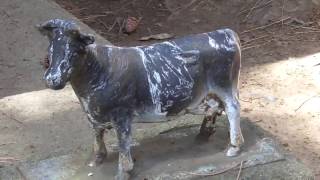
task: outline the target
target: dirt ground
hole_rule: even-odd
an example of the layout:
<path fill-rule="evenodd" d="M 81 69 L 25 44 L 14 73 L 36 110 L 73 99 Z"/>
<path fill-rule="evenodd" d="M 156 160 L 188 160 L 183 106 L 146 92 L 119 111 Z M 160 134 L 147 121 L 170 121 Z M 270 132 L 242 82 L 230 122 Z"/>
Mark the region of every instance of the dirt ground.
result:
<path fill-rule="evenodd" d="M 140 42 L 141 37 L 159 33 L 170 33 L 177 37 L 190 34 L 210 31 L 225 27 L 229 27 L 237 31 L 241 38 L 243 53 L 240 92 L 242 111 L 242 116 L 247 117 L 252 121 L 275 136 L 283 145 L 287 151 L 293 154 L 314 170 L 316 175 L 320 179 L 320 90 L 320 66 L 314 66 L 320 62 L 320 1 L 316 0 L 309 1 L 301 0 L 194 0 L 187 1 L 183 0 L 95 0 L 88 1 L 83 0 L 56 0 L 56 2 L 80 19 L 115 45 L 128 46 L 152 43 L 156 41 Z M 142 18 L 136 31 L 128 35 L 121 32 L 120 27 L 124 19 L 131 17 Z"/>
<path fill-rule="evenodd" d="M 190 34 L 210 31 L 224 27 L 229 27 L 237 31 L 241 38 L 243 53 L 240 92 L 243 118 L 247 118 L 251 121 L 274 135 L 282 144 L 286 150 L 294 155 L 312 168 L 320 180 L 320 107 L 319 89 L 320 85 L 320 66 L 313 66 L 320 63 L 320 0 L 312 0 L 175 0 L 56 0 L 56 2 L 80 19 L 112 43 L 116 45 L 127 46 L 153 43 L 157 41 L 138 41 L 141 37 L 159 33 L 168 33 L 173 34 L 177 37 Z M 42 0 L 0 0 L 0 40 L 0 75 L 0 168 L 4 161 L 3 157 L 14 157 L 22 161 L 29 160 L 37 160 L 67 154 L 88 148 L 92 139 L 87 121 L 84 114 L 80 111 L 80 106 L 70 87 L 58 92 L 51 91 L 46 89 L 41 79 L 43 70 L 39 62 L 44 55 L 47 41 L 34 29 L 34 25 L 50 18 L 70 18 L 55 4 Z M 119 26 L 116 22 L 122 23 L 129 16 L 142 18 L 136 31 L 129 35 L 119 32 Z"/>

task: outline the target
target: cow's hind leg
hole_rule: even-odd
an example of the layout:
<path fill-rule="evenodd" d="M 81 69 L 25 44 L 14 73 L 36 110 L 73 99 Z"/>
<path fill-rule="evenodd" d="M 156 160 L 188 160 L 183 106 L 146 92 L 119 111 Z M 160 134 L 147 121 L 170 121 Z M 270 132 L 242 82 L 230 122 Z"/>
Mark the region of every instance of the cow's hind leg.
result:
<path fill-rule="evenodd" d="M 118 174 L 116 178 L 120 180 L 127 179 L 128 174 L 126 173 L 133 169 L 133 163 L 130 151 L 131 141 L 132 140 L 131 135 L 131 117 L 127 116 L 126 113 L 124 113 L 121 115 L 113 121 L 114 127 L 116 131 L 118 139 L 119 147 L 119 155 L 118 170 Z"/>
<path fill-rule="evenodd" d="M 244 141 L 241 130 L 240 125 L 240 105 L 238 100 L 237 97 L 233 96 L 225 96 L 223 100 L 225 104 L 225 111 L 227 115 L 229 121 L 230 131 L 230 145 L 228 148 L 226 155 L 229 156 L 235 156 L 239 154 L 241 145 L 242 145 Z"/>
<path fill-rule="evenodd" d="M 95 137 L 94 144 L 94 157 L 93 159 L 89 164 L 90 167 L 99 165 L 103 163 L 107 155 L 107 150 L 103 139 L 104 135 L 104 133 L 105 129 L 103 128 L 98 127 L 94 127 L 94 133 Z"/>
<path fill-rule="evenodd" d="M 201 125 L 199 134 L 198 134 L 197 138 L 200 139 L 207 140 L 213 133 L 214 135 L 215 129 L 215 124 L 217 115 L 215 112 L 213 115 L 209 115 L 205 116 Z"/>

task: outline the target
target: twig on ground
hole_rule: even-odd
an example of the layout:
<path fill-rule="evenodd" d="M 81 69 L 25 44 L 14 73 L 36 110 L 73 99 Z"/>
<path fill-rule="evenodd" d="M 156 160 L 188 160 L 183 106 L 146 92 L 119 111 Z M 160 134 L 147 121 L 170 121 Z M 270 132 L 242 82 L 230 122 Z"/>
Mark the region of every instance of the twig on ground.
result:
<path fill-rule="evenodd" d="M 198 1 L 202 1 L 200 0 L 192 0 L 192 1 L 180 8 L 178 8 L 174 11 L 173 12 L 168 18 L 169 19 L 170 19 L 174 16 L 175 16 L 181 12 L 182 11 L 190 7 L 195 3 Z"/>
<path fill-rule="evenodd" d="M 26 177 L 18 166 L 15 167 L 20 176 L 22 180 L 27 180 L 27 178 Z"/>
<path fill-rule="evenodd" d="M 252 100 L 250 100 L 238 99 L 241 101 L 246 102 L 250 102 L 251 104 Z"/>
<path fill-rule="evenodd" d="M 242 45 L 245 46 L 245 45 L 257 40 L 259 40 L 267 37 L 270 35 L 266 35 L 264 36 L 263 36 L 251 39 L 243 43 Z"/>
<path fill-rule="evenodd" d="M 308 42 L 318 42 L 319 40 L 314 38 L 312 39 L 301 39 L 297 38 L 297 35 L 300 34 L 307 34 L 316 33 L 320 33 L 320 31 L 303 31 L 305 32 L 301 31 L 303 32 L 296 32 L 284 34 L 287 36 L 275 36 L 273 37 L 278 38 L 279 41 L 293 41 Z"/>
<path fill-rule="evenodd" d="M 12 157 L 0 157 L 0 161 L 16 161 L 19 159 Z"/>
<path fill-rule="evenodd" d="M 131 4 L 135 2 L 134 1 L 130 1 L 128 2 L 119 8 L 116 12 L 120 12 L 122 9 L 127 8 L 125 7 Z"/>
<path fill-rule="evenodd" d="M 202 5 L 204 3 L 206 3 L 206 1 L 200 1 L 199 3 L 195 5 L 192 9 L 192 11 L 196 11 L 198 7 Z"/>
<path fill-rule="evenodd" d="M 0 157 L 0 163 L 7 164 L 11 164 L 17 161 L 19 161 L 19 159 L 12 157 Z"/>
<path fill-rule="evenodd" d="M 309 27 L 301 26 L 294 25 L 286 23 L 285 25 L 286 25 L 297 28 L 298 29 L 299 28 L 311 30 L 316 31 L 320 31 L 320 29 L 318 28 Z"/>
<path fill-rule="evenodd" d="M 316 39 L 310 40 L 296 39 L 283 39 L 283 41 L 293 41 L 306 42 L 318 42 L 320 41 Z"/>
<path fill-rule="evenodd" d="M 281 13 L 281 19 L 283 19 L 284 14 L 284 10 L 285 0 L 282 0 L 282 4 Z M 283 28 L 284 22 L 282 20 L 281 27 L 281 31 Z"/>
<path fill-rule="evenodd" d="M 94 19 L 99 17 L 103 17 L 107 16 L 111 14 L 115 14 L 114 13 L 110 11 L 106 11 L 108 12 L 104 12 L 103 14 L 90 15 L 79 19 L 83 20 L 87 20 Z"/>
<path fill-rule="evenodd" d="M 106 30 L 107 30 L 111 29 L 102 21 L 98 19 L 97 20 L 98 22 L 103 25 Z"/>
<path fill-rule="evenodd" d="M 251 6 L 247 4 L 245 4 L 246 6 L 241 8 L 238 14 L 236 15 L 238 16 L 248 11 L 249 11 Z"/>
<path fill-rule="evenodd" d="M 290 19 L 292 17 L 286 17 L 288 18 L 284 18 L 280 20 L 274 22 L 266 25 L 257 27 L 247 30 L 244 31 L 239 34 L 242 34 L 247 33 L 252 31 L 264 29 L 271 26 L 282 22 Z"/>
<path fill-rule="evenodd" d="M 252 9 L 255 10 L 261 8 L 262 8 L 269 5 L 269 3 L 270 5 L 273 0 L 271 0 L 267 2 L 258 6 L 257 6 L 254 8 Z M 238 15 L 239 16 L 251 10 L 250 8 L 248 9 L 246 9 L 239 12 Z"/>
<path fill-rule="evenodd" d="M 302 34 L 315 33 L 320 33 L 320 28 L 319 31 L 312 31 L 298 32 L 293 33 L 295 34 Z"/>
<path fill-rule="evenodd" d="M 116 18 L 114 22 L 110 28 L 109 28 L 108 32 L 110 32 L 114 27 L 117 23 L 118 22 L 118 18 Z"/>
<path fill-rule="evenodd" d="M 18 123 L 23 125 L 24 123 L 23 122 L 19 120 L 14 118 L 15 117 L 10 116 L 4 112 L 2 112 L 2 116 L 3 115 L 12 120 L 13 120 Z"/>
<path fill-rule="evenodd" d="M 240 166 L 239 171 L 237 177 L 237 179 L 235 180 L 239 180 L 241 174 L 243 163 L 243 162 L 242 160 Z"/>
<path fill-rule="evenodd" d="M 251 121 L 254 123 L 262 122 L 262 120 L 257 120 L 255 121 Z"/>
<path fill-rule="evenodd" d="M 9 19 L 10 15 L 6 10 L 2 10 L 7 17 L 8 17 Z"/>
<path fill-rule="evenodd" d="M 87 8 L 80 8 L 76 9 L 72 9 L 68 11 L 75 12 L 85 10 L 89 9 Z"/>
<path fill-rule="evenodd" d="M 94 19 L 98 17 L 104 17 L 108 15 L 102 14 L 100 15 L 93 15 L 82 18 L 79 18 L 83 21 Z"/>
<path fill-rule="evenodd" d="M 263 97 L 257 97 L 251 98 L 250 96 L 249 100 L 240 99 L 240 101 L 247 102 L 252 102 L 253 100 L 257 100 L 265 98 Z"/>
<path fill-rule="evenodd" d="M 0 144 L 0 146 L 3 146 L 11 144 L 16 144 L 16 142 L 11 142 L 7 143 L 4 143 Z"/>
<path fill-rule="evenodd" d="M 240 166 L 238 165 L 244 162 L 242 161 L 239 163 L 238 163 L 231 167 L 225 169 L 218 172 L 212 173 L 202 173 L 186 172 L 186 173 L 191 175 L 204 176 L 213 176 L 221 174 L 233 169 L 237 167 L 238 166 Z"/>
<path fill-rule="evenodd" d="M 152 0 L 148 0 L 147 4 L 146 5 L 146 6 L 150 6 L 148 5 L 150 4 Z"/>
<path fill-rule="evenodd" d="M 261 44 L 254 45 L 250 46 L 246 46 L 242 47 L 242 51 L 243 51 L 254 48 L 260 47 L 268 44 L 272 42 L 273 41 L 275 40 L 273 39 L 270 40 L 265 42 Z"/>
<path fill-rule="evenodd" d="M 121 33 L 125 27 L 126 21 L 127 20 L 122 20 L 122 24 L 120 19 L 118 22 L 119 26 L 119 30 L 118 34 L 122 34 Z"/>
<path fill-rule="evenodd" d="M 199 126 L 199 124 L 189 124 L 191 125 L 187 125 L 180 127 L 175 127 L 171 129 L 160 132 L 159 134 L 164 134 L 169 133 L 173 131 L 184 129 L 191 128 Z"/>
<path fill-rule="evenodd" d="M 262 0 L 257 0 L 254 5 L 254 7 L 253 5 L 251 9 L 250 7 L 250 9 L 244 20 L 241 22 L 246 22 L 252 12 Z"/>
<path fill-rule="evenodd" d="M 316 97 L 320 97 L 319 95 L 315 95 L 311 97 L 306 100 L 296 109 L 295 108 L 295 112 L 296 112 L 307 102 L 312 99 Z"/>

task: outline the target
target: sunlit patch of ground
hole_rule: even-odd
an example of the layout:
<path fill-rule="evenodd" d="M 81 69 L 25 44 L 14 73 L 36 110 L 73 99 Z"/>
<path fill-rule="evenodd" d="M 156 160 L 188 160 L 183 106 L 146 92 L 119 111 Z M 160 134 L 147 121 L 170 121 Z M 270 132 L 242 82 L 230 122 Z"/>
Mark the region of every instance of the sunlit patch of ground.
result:
<path fill-rule="evenodd" d="M 81 144 L 84 142 L 90 142 L 91 138 L 90 129 L 84 114 L 80 109 L 80 106 L 71 88 L 69 87 L 61 91 L 53 91 L 48 89 L 23 93 L 9 96 L 0 99 L 0 117 L 1 121 L 0 128 L 0 140 L 1 144 L 0 149 L 0 157 L 13 157 L 22 161 L 27 160 L 35 160 L 50 157 L 55 155 L 68 153 L 91 145 L 92 144 Z"/>
<path fill-rule="evenodd" d="M 320 52 L 300 58 L 291 58 L 274 63 L 267 64 L 247 69 L 243 73 L 241 78 L 242 84 L 241 90 L 242 116 L 247 116 L 254 122 L 258 124 L 278 138 L 287 150 L 291 152 L 308 164 L 316 170 L 316 174 L 320 173 L 319 163 L 320 159 L 320 80 L 320 66 L 314 66 L 320 62 Z"/>

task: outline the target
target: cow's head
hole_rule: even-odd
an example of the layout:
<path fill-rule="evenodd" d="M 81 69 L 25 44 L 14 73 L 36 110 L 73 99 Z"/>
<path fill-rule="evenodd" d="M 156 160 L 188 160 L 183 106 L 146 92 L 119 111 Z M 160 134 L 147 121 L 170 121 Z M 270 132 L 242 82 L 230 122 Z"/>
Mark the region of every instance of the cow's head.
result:
<path fill-rule="evenodd" d="M 84 34 L 79 31 L 80 29 L 74 22 L 70 21 L 57 19 L 53 19 L 46 22 L 37 26 L 42 33 L 47 36 L 49 40 L 48 55 L 49 62 L 49 66 L 44 75 L 44 79 L 46 82 L 47 87 L 56 90 L 64 88 L 66 84 L 70 79 L 72 73 L 80 56 L 85 52 L 85 47 L 90 44 L 94 43 L 94 37 L 91 35 Z"/>

